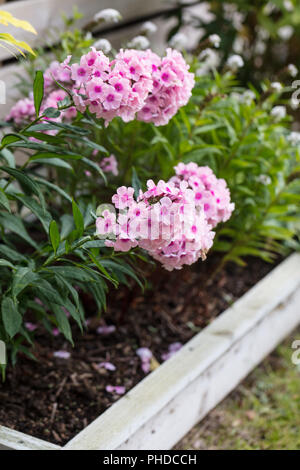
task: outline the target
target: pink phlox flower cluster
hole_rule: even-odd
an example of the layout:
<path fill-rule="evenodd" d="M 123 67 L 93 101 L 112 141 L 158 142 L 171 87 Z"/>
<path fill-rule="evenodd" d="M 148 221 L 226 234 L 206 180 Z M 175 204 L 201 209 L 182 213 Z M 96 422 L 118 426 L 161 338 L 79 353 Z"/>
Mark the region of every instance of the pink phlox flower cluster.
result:
<path fill-rule="evenodd" d="M 35 111 L 34 102 L 32 97 L 28 97 L 28 98 L 19 99 L 11 109 L 9 113 L 6 117 L 7 122 L 8 121 L 13 121 L 18 125 L 22 124 L 25 121 L 29 120 L 29 121 L 34 119 L 35 115 Z"/>
<path fill-rule="evenodd" d="M 161 179 L 156 185 L 151 179 L 147 183 L 147 191 L 140 193 L 137 199 L 134 198 L 134 188 L 122 186 L 112 198 L 112 202 L 119 211 L 117 215 L 107 210 L 96 221 L 97 235 L 106 239 L 106 245 L 112 247 L 117 251 L 126 251 L 138 246 L 146 251 L 155 259 L 161 262 L 167 270 L 179 269 L 186 264 L 191 264 L 200 258 L 204 259 L 207 252 L 212 246 L 214 235 L 206 219 L 204 212 L 201 207 L 196 206 L 193 188 L 189 188 L 187 181 L 182 181 L 177 185 L 173 182 L 165 182 Z"/>
<path fill-rule="evenodd" d="M 44 99 L 41 108 L 41 113 L 50 107 L 57 108 L 58 106 L 58 102 L 63 100 L 67 97 L 67 93 L 63 90 L 58 88 L 55 80 L 71 86 L 72 83 L 70 71 L 61 66 L 61 64 L 57 61 L 53 61 L 44 73 Z M 27 121 L 33 120 L 35 116 L 35 110 L 32 92 L 27 98 L 20 99 L 11 109 L 6 118 L 7 121 L 13 120 L 15 124 L 19 125 Z M 69 121 L 76 116 L 77 112 L 76 107 L 71 107 L 62 111 L 60 117 L 56 118 L 51 118 L 51 120 L 59 122 L 63 120 Z M 53 131 L 47 131 L 47 133 L 53 133 Z"/>
<path fill-rule="evenodd" d="M 66 68 L 61 66 L 61 64 L 57 61 L 53 61 L 46 70 L 43 75 L 44 77 L 44 87 L 45 91 L 49 91 L 49 90 L 57 87 L 55 81 L 66 84 L 71 82 L 71 76 L 70 71 Z"/>
<path fill-rule="evenodd" d="M 191 92 L 194 86 L 194 75 L 189 72 L 189 67 L 185 61 L 181 53 L 175 50 L 168 48 L 166 57 L 161 59 L 157 56 L 157 60 L 153 60 L 152 73 L 153 86 L 152 91 L 148 97 L 145 105 L 138 114 L 138 119 L 147 122 L 152 122 L 157 126 L 164 125 L 168 123 L 170 119 L 177 113 L 178 109 L 186 104 L 191 96 Z"/>
<path fill-rule="evenodd" d="M 118 174 L 118 163 L 116 158 L 115 155 L 112 154 L 108 157 L 106 157 L 101 160 L 100 164 L 100 168 L 106 173 L 111 173 L 115 176 L 119 175 Z"/>
<path fill-rule="evenodd" d="M 62 64 L 62 68 L 66 69 L 71 75 L 73 82 L 74 102 L 79 111 L 83 112 L 88 108 L 91 113 L 96 114 L 96 118 L 104 118 L 106 126 L 114 117 L 119 116 L 126 122 L 133 120 L 137 114 L 138 119 L 147 122 L 152 122 L 156 125 L 165 125 L 179 108 L 187 103 L 191 95 L 191 91 L 194 85 L 194 75 L 188 71 L 189 68 L 181 53 L 175 50 L 167 49 L 167 55 L 162 59 L 150 50 L 143 51 L 132 49 L 120 50 L 112 62 L 101 52 L 92 47 L 90 52 L 82 56 L 79 63 L 69 65 L 70 57 Z"/>
<path fill-rule="evenodd" d="M 152 88 L 151 71 L 151 65 L 145 52 L 136 50 L 121 50 L 116 56 L 114 60 L 110 62 L 108 57 L 105 56 L 102 51 L 97 51 L 93 46 L 90 52 L 82 56 L 79 63 L 69 65 L 69 59 L 63 63 L 63 67 L 70 72 L 73 83 L 74 102 L 79 111 L 83 112 L 88 108 L 91 113 L 96 114 L 96 118 L 104 118 L 106 125 L 115 117 L 119 116 L 126 122 L 134 119 L 136 114 L 143 106 L 148 95 Z"/>
<path fill-rule="evenodd" d="M 195 203 L 196 207 L 202 207 L 209 225 L 213 228 L 221 222 L 225 222 L 230 218 L 235 206 L 231 201 L 230 196 L 230 192 L 224 179 L 218 179 L 210 168 L 206 166 L 201 167 L 193 162 L 187 163 L 189 164 L 179 163 L 175 168 L 176 176 L 171 179 L 176 185 L 180 185 L 182 181 L 186 181 L 189 188 L 193 189 L 194 193 Z"/>

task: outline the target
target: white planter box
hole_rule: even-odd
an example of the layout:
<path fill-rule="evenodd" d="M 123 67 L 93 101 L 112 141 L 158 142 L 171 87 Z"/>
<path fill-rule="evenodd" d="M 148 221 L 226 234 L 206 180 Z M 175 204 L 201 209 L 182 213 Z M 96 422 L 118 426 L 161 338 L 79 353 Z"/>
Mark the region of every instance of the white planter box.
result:
<path fill-rule="evenodd" d="M 207 327 L 193 338 L 173 357 L 148 376 L 104 413 L 69 442 L 63 449 L 109 450 L 170 449 L 199 421 L 215 406 L 300 323 L 300 254 L 293 254 L 275 269 Z M 58 447 L 0 426 L 0 448 L 23 449 L 57 449 Z"/>

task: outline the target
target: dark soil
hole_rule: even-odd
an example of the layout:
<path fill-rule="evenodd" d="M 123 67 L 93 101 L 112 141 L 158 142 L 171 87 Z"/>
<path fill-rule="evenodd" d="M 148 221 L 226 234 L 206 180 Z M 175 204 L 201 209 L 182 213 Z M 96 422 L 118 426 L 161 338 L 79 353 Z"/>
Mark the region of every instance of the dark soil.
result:
<path fill-rule="evenodd" d="M 34 351 L 37 362 L 20 355 L 16 367 L 8 369 L 6 382 L 0 385 L 0 424 L 4 425 L 60 445 L 64 444 L 117 400 L 120 396 L 106 391 L 106 385 L 123 385 L 127 392 L 145 376 L 139 358 L 135 352 L 138 347 L 147 347 L 151 349 L 157 362 L 162 362 L 162 354 L 166 353 L 170 344 L 176 342 L 186 342 L 271 270 L 273 266 L 256 259 L 250 259 L 246 268 L 230 265 L 216 276 L 213 282 L 207 282 L 207 273 L 213 271 L 216 260 L 213 256 L 204 263 L 199 263 L 194 267 L 171 273 L 157 269 L 150 277 L 151 288 L 143 294 L 136 285 L 129 289 L 124 287 L 111 293 L 107 311 L 101 319 L 90 317 L 87 330 L 83 337 L 76 327 L 73 328 L 75 349 L 61 336 L 51 337 L 40 327 L 35 332 L 36 345 Z M 116 331 L 107 335 L 101 335 L 96 331 L 99 325 L 116 325 Z M 109 361 L 116 366 L 116 371 L 109 371 L 96 366 L 102 361 Z M 53 353 L 61 350 L 69 351 L 71 355 L 69 359 L 54 358 Z M 87 311 L 91 309 L 86 298 Z"/>

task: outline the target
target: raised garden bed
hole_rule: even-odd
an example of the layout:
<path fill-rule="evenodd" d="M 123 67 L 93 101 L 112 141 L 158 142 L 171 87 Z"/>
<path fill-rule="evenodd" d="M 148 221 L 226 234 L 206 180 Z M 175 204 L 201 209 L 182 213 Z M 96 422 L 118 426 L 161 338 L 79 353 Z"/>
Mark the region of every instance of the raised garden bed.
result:
<path fill-rule="evenodd" d="M 201 272 L 184 271 L 186 291 L 178 293 L 183 300 L 190 290 L 189 307 L 182 311 L 175 296 L 167 306 L 168 291 L 165 298 L 159 293 L 163 280 L 159 282 L 155 295 L 146 296 L 142 304 L 138 295 L 125 299 L 125 292 L 118 294 L 115 305 L 111 306 L 106 318 L 108 322 L 119 322 L 116 333 L 99 342 L 98 359 L 108 359 L 106 348 L 112 351 L 112 343 L 123 351 L 115 376 L 108 372 L 101 375 L 97 371 L 94 386 L 88 388 L 91 393 L 99 393 L 101 398 L 88 397 L 83 382 L 90 384 L 94 379 L 89 374 L 97 360 L 95 354 L 97 337 L 92 326 L 85 345 L 90 344 L 90 359 L 86 358 L 87 369 L 85 378 L 80 377 L 80 366 L 77 365 L 78 376 L 72 388 L 72 380 L 68 378 L 63 394 L 58 389 L 60 374 L 78 364 L 83 351 L 84 338 L 74 351 L 73 365 L 57 364 L 58 375 L 51 385 L 57 388 L 44 396 L 43 386 L 36 390 L 44 401 L 46 395 L 49 403 L 43 417 L 34 393 L 24 408 L 25 412 L 32 419 L 14 428 L 46 438 L 41 429 L 47 429 L 47 421 L 53 412 L 53 396 L 65 407 L 66 403 L 74 393 L 83 396 L 81 408 L 78 401 L 70 402 L 69 414 L 78 418 L 65 432 L 61 431 L 61 422 L 68 414 L 60 416 L 61 410 L 58 403 L 57 416 L 53 418 L 48 440 L 64 445 L 70 436 L 70 428 L 73 435 L 96 417 L 97 409 L 102 411 L 118 398 L 103 391 L 108 382 L 124 384 L 128 390 L 144 376 L 134 349 L 139 346 L 149 346 L 158 360 L 169 344 L 174 341 L 186 342 L 185 346 L 173 357 L 160 366 L 67 443 L 67 449 L 169 449 L 196 423 L 201 419 L 237 385 L 300 321 L 299 303 L 300 265 L 300 256 L 295 253 L 273 270 L 215 320 L 210 323 L 211 319 L 223 310 L 227 303 L 242 295 L 253 283 L 266 274 L 271 267 L 255 260 L 249 265 L 249 277 L 242 280 L 239 267 L 231 267 L 219 275 L 218 282 L 213 284 L 218 293 L 211 288 L 201 289 Z M 0 445 L 4 448 L 22 449 L 27 448 L 57 448 L 55 445 L 0 426 Z M 33 364 L 22 358 L 19 371 L 24 375 L 26 369 L 31 385 L 44 375 L 49 364 L 51 351 L 43 351 L 42 334 L 38 343 L 38 353 L 48 357 L 48 364 Z M 149 314 L 154 316 L 152 324 L 159 318 L 161 323 L 156 323 L 159 332 L 146 330 L 141 334 L 143 320 L 136 322 L 138 310 L 141 316 L 144 305 L 145 325 L 149 322 Z M 18 369 L 8 377 L 7 384 L 0 389 L 2 393 L 23 382 L 26 391 L 26 378 L 20 379 Z M 191 329 L 192 309 L 196 313 L 192 329 L 211 323 L 188 341 L 194 333 Z M 126 331 L 133 330 L 134 319 L 137 324 L 134 339 L 126 343 Z M 169 289 L 176 291 L 175 273 L 168 277 Z M 121 303 L 125 308 L 125 323 L 115 306 Z M 62 348 L 63 340 L 57 337 L 50 348 Z M 18 410 L 18 396 L 14 393 L 14 404 Z M 42 424 L 40 429 L 32 424 L 34 419 Z M 6 405 L 6 416 L 12 420 L 12 415 Z M 205 318 L 205 304 L 210 312 Z M 211 303 L 207 302 L 206 292 L 210 295 Z M 87 402 L 95 402 L 88 408 Z M 162 308 L 157 311 L 158 301 Z"/>

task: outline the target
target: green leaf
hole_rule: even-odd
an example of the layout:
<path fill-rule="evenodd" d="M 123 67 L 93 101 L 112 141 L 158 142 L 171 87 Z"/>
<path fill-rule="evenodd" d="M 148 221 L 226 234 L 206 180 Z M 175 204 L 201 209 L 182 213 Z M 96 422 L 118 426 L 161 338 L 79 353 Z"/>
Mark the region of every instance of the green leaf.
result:
<path fill-rule="evenodd" d="M 56 254 L 57 248 L 59 247 L 60 241 L 60 236 L 58 228 L 55 220 L 52 220 L 50 224 L 49 233 L 50 238 L 53 249 L 55 254 Z"/>
<path fill-rule="evenodd" d="M 44 179 L 36 177 L 35 180 L 37 182 L 41 185 L 43 185 L 50 188 L 58 193 L 71 203 L 72 202 L 72 198 L 62 189 L 53 183 L 50 182 Z"/>
<path fill-rule="evenodd" d="M 26 257 L 21 254 L 17 251 L 14 250 L 6 245 L 2 244 L 0 244 L 0 254 L 15 262 L 22 263 L 20 262 L 25 262 L 27 261 Z"/>
<path fill-rule="evenodd" d="M 74 228 L 74 221 L 73 217 L 69 214 L 65 214 L 60 218 L 61 224 L 61 239 L 65 239 L 71 233 Z"/>
<path fill-rule="evenodd" d="M 2 170 L 14 177 L 16 179 L 17 179 L 23 189 L 27 194 L 31 194 L 33 193 L 37 196 L 38 196 L 43 206 L 45 206 L 45 203 L 43 195 L 37 183 L 23 171 L 22 171 L 18 169 L 6 167 L 2 167 Z"/>
<path fill-rule="evenodd" d="M 132 268 L 128 265 L 122 264 L 119 262 L 107 259 L 103 259 L 102 261 L 101 259 L 101 264 L 105 267 L 114 271 L 117 273 L 120 272 L 125 274 L 133 278 L 141 288 L 143 291 L 144 287 L 144 286 L 136 275 Z"/>
<path fill-rule="evenodd" d="M 79 208 L 73 198 L 72 203 L 72 208 L 74 220 L 76 228 L 78 231 L 79 235 L 77 236 L 81 237 L 84 231 L 84 219 L 82 214 Z"/>
<path fill-rule="evenodd" d="M 56 318 L 57 322 L 58 328 L 61 332 L 72 345 L 74 344 L 72 338 L 72 334 L 69 322 L 65 312 L 63 311 L 61 307 L 55 304 L 52 305 L 52 310 Z"/>
<path fill-rule="evenodd" d="M 2 318 L 5 330 L 11 339 L 17 334 L 21 327 L 22 321 L 22 317 L 18 311 L 17 307 L 15 303 L 12 298 L 8 297 L 4 297 L 2 301 L 1 308 Z"/>
<path fill-rule="evenodd" d="M 98 164 L 97 164 L 93 161 L 85 157 L 84 157 L 80 160 L 88 166 L 95 170 L 96 172 L 100 174 L 105 182 L 106 184 L 107 182 L 107 181 L 106 177 L 104 173 Z"/>
<path fill-rule="evenodd" d="M 44 79 L 43 74 L 39 69 L 36 73 L 33 86 L 34 104 L 37 118 L 39 115 L 40 109 L 44 94 Z"/>
<path fill-rule="evenodd" d="M 13 154 L 9 149 L 5 148 L 3 148 L 0 153 L 0 154 L 5 160 L 9 166 L 10 167 L 15 168 L 16 164 L 15 163 L 15 159 Z"/>
<path fill-rule="evenodd" d="M 13 276 L 12 289 L 12 294 L 15 299 L 29 284 L 30 284 L 38 278 L 38 275 L 34 272 L 28 267 L 19 267 Z"/>
<path fill-rule="evenodd" d="M 43 209 L 39 203 L 33 198 L 32 197 L 20 194 L 15 194 L 14 197 L 24 204 L 27 208 L 29 208 L 32 213 L 35 214 L 42 224 L 45 231 L 48 233 L 50 223 L 52 219 L 52 218 L 51 214 L 47 211 Z"/>
<path fill-rule="evenodd" d="M 41 131 L 57 129 L 60 130 L 65 130 L 74 133 L 74 134 L 85 135 L 89 134 L 90 132 L 89 130 L 70 124 L 51 121 L 47 121 L 47 123 L 42 123 L 31 126 L 30 129 L 34 131 Z"/>
<path fill-rule="evenodd" d="M 98 151 L 107 155 L 108 153 L 107 149 L 101 145 L 97 144 L 97 143 L 90 140 L 86 138 L 84 138 L 84 142 L 86 145 L 87 146 L 92 148 L 93 149 L 98 150 Z"/>
<path fill-rule="evenodd" d="M 21 140 L 21 136 L 19 136 L 15 134 L 6 134 L 3 138 L 1 142 L 1 146 L 3 147 L 10 144 L 17 142 Z"/>
<path fill-rule="evenodd" d="M 10 262 L 4 259 L 0 259 L 0 267 L 8 267 L 12 269 L 16 269 Z"/>
<path fill-rule="evenodd" d="M 40 158 L 34 159 L 34 162 L 37 163 L 45 164 L 53 166 L 67 169 L 73 171 L 73 170 L 72 166 L 65 161 L 59 158 Z"/>
<path fill-rule="evenodd" d="M 138 198 L 140 191 L 141 187 L 141 183 L 137 174 L 135 167 L 132 167 L 132 187 L 134 188 L 135 192 L 135 197 Z"/>
<path fill-rule="evenodd" d="M 41 152 L 34 155 L 30 158 L 30 161 L 42 160 L 45 159 L 49 160 L 50 159 L 54 159 L 58 158 L 64 160 L 70 159 L 71 160 L 81 160 L 83 156 L 79 155 L 67 153 L 65 154 L 61 154 L 61 149 L 57 152 Z"/>
<path fill-rule="evenodd" d="M 8 199 L 5 194 L 4 190 L 1 187 L 0 189 L 0 204 L 6 209 L 10 212 L 12 212 L 11 211 Z"/>
<path fill-rule="evenodd" d="M 37 245 L 35 241 L 29 236 L 26 230 L 22 220 L 16 216 L 15 215 L 3 212 L 0 212 L 0 224 L 7 230 L 12 232 L 16 234 L 22 238 L 33 247 L 37 250 Z"/>
<path fill-rule="evenodd" d="M 38 283 L 35 284 L 35 287 L 34 292 L 38 298 L 39 298 L 46 304 L 48 303 L 49 305 L 56 304 L 63 306 L 64 304 L 64 300 L 58 291 L 58 290 L 53 287 L 52 286 L 50 282 L 49 282 L 45 279 L 39 278 Z"/>
<path fill-rule="evenodd" d="M 59 117 L 61 113 L 60 112 L 57 108 L 51 107 L 49 107 L 43 111 L 43 116 L 45 116 L 51 118 L 57 118 Z"/>

